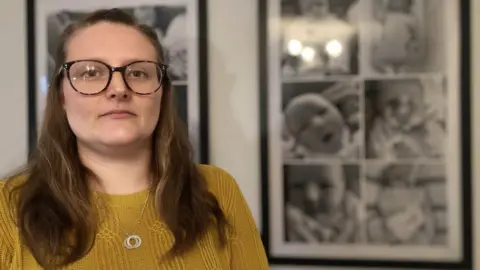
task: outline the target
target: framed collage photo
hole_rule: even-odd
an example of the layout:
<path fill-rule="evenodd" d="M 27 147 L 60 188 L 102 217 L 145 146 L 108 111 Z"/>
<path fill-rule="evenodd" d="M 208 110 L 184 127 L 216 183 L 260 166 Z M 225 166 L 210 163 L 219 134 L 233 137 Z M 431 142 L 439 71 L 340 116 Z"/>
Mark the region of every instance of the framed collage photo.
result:
<path fill-rule="evenodd" d="M 61 34 L 66 27 L 82 18 L 87 14 L 97 9 L 104 8 L 120 8 L 133 15 L 140 23 L 148 25 L 154 28 L 160 41 L 164 48 L 168 73 L 172 82 L 174 97 L 180 116 L 187 126 L 197 162 L 208 163 L 208 82 L 206 4 L 206 0 L 93 0 L 73 1 L 51 0 L 27 0 L 28 35 L 29 113 L 29 130 L 30 152 L 35 145 L 42 122 L 47 90 L 55 68 L 56 52 Z"/>
<path fill-rule="evenodd" d="M 470 158 L 469 1 L 433 0 L 259 0 L 260 27 L 261 153 L 263 213 L 262 235 L 271 264 L 343 266 L 415 269 L 472 269 L 472 215 Z"/>

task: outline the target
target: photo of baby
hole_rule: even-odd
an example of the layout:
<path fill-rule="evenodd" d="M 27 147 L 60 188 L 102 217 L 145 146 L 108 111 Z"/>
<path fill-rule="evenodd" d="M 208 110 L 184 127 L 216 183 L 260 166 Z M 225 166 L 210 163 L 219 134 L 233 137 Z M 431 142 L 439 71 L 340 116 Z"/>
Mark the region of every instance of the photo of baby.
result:
<path fill-rule="evenodd" d="M 399 245 L 445 245 L 448 237 L 448 230 L 445 219 L 447 210 L 446 204 L 445 181 L 445 165 L 428 165 L 416 163 L 384 163 L 372 163 L 368 165 L 366 170 L 367 178 L 367 193 L 368 203 L 367 207 L 368 219 L 367 224 L 368 242 L 374 244 Z"/>
<path fill-rule="evenodd" d="M 363 8 L 369 10 L 371 17 L 364 19 L 369 23 L 364 23 L 361 31 L 361 51 L 362 57 L 361 62 L 361 73 L 372 75 L 377 74 L 400 74 L 420 72 L 436 72 L 444 70 L 445 60 L 443 56 L 445 50 L 443 41 L 444 35 L 441 29 L 443 13 L 442 0 L 362 0 Z"/>
<path fill-rule="evenodd" d="M 358 165 L 342 165 L 338 163 L 333 164 L 311 165 L 292 165 L 284 167 L 285 185 L 287 190 L 285 206 L 286 232 L 285 237 L 287 242 L 315 243 L 321 244 L 332 243 L 358 243 L 363 241 L 364 236 L 362 228 L 362 221 L 364 217 L 360 191 Z"/>
<path fill-rule="evenodd" d="M 393 160 L 422 158 L 437 159 L 444 157 L 446 132 L 446 104 L 444 82 L 441 76 L 420 78 L 374 80 L 365 82 L 365 115 L 366 124 L 365 141 L 367 158 L 373 158 Z"/>
<path fill-rule="evenodd" d="M 360 123 L 363 119 L 359 106 L 359 83 L 354 81 L 335 82 L 285 83 L 283 89 L 283 121 L 282 136 L 285 161 L 294 160 L 317 160 L 333 158 L 340 159 L 359 159 L 362 144 L 362 137 L 360 133 Z"/>
<path fill-rule="evenodd" d="M 330 75 L 343 75 L 356 74 L 358 70 L 358 33 L 356 23 L 350 13 L 358 0 L 283 0 L 282 5 L 281 18 L 281 61 L 282 77 L 287 78 L 319 78 Z"/>

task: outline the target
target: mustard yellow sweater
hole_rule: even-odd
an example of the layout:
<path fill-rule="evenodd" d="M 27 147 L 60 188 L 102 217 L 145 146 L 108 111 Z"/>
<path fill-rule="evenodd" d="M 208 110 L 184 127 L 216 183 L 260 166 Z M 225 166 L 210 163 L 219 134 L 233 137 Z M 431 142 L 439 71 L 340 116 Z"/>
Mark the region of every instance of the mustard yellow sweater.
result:
<path fill-rule="evenodd" d="M 208 182 L 209 188 L 217 197 L 228 219 L 234 228 L 228 235 L 228 246 L 222 250 L 216 243 L 216 232 L 212 230 L 198 242 L 195 248 L 184 255 L 165 262 L 161 264 L 158 259 L 160 255 L 165 253 L 174 241 L 168 228 L 157 219 L 152 199 L 148 205 L 142 219 L 135 232 L 142 237 L 142 245 L 137 249 L 129 250 L 123 247 L 124 235 L 124 229 L 133 227 L 139 216 L 147 195 L 149 191 L 144 191 L 129 195 L 103 195 L 109 203 L 111 214 L 102 218 L 94 247 L 87 256 L 66 269 L 99 270 L 107 269 L 112 270 L 132 269 L 139 270 L 161 269 L 166 270 L 234 270 L 268 270 L 268 265 L 264 249 L 258 231 L 246 202 L 234 179 L 227 173 L 221 169 L 208 165 L 201 165 L 200 167 Z M 20 241 L 18 231 L 8 212 L 6 199 L 3 195 L 4 182 L 0 182 L 0 270 L 30 270 L 41 269 L 33 257 Z M 122 221 L 122 229 L 118 225 L 118 220 Z"/>

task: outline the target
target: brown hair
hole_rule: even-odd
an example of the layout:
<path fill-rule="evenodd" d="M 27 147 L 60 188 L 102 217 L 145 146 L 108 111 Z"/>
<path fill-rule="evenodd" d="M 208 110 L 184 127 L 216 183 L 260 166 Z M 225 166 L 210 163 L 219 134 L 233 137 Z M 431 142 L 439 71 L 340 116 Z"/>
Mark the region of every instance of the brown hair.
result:
<path fill-rule="evenodd" d="M 94 209 L 90 187 L 86 179 L 92 172 L 81 163 L 77 149 L 76 138 L 69 126 L 62 105 L 62 93 L 59 82 L 64 73 L 58 73 L 52 80 L 47 96 L 47 101 L 43 124 L 34 154 L 25 171 L 26 181 L 12 189 L 16 194 L 10 193 L 16 204 L 14 211 L 23 243 L 27 246 L 39 264 L 45 268 L 54 268 L 75 262 L 87 254 L 93 245 L 97 228 L 98 218 Z M 171 81 L 165 76 L 160 116 L 153 136 L 151 166 L 154 187 L 157 186 L 155 196 L 157 212 L 162 217 L 174 236 L 175 241 L 168 255 L 177 255 L 188 250 L 212 226 L 216 226 L 222 247 L 226 242 L 226 228 L 228 223 L 215 196 L 209 192 L 206 181 L 193 161 L 191 148 L 186 130 L 177 115 L 172 99 Z M 153 29 L 147 26 L 138 24 L 130 15 L 118 9 L 101 10 L 94 12 L 79 22 L 68 26 L 62 35 L 57 54 L 56 67 L 58 71 L 66 58 L 66 44 L 77 31 L 100 22 L 116 23 L 132 27 L 144 34 L 152 43 L 158 54 L 158 62 L 164 62 L 163 50 Z"/>

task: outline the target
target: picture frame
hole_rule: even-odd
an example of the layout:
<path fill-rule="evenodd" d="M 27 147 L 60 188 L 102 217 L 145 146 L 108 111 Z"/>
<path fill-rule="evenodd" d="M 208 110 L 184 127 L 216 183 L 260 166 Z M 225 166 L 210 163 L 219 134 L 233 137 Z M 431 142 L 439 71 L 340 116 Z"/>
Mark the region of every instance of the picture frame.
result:
<path fill-rule="evenodd" d="M 395 1 L 380 0 L 267 0 L 258 2 L 259 16 L 259 77 L 261 157 L 262 237 L 271 265 L 343 267 L 369 267 L 383 269 L 473 269 L 472 232 L 472 199 L 470 101 L 470 1 L 428 0 Z"/>
<path fill-rule="evenodd" d="M 100 8 L 120 8 L 132 14 L 141 22 L 154 27 L 166 52 L 169 75 L 172 81 L 174 96 L 179 115 L 186 124 L 193 149 L 195 161 L 199 163 L 209 163 L 208 82 L 207 17 L 207 0 L 141 0 L 133 2 L 126 0 L 87 0 L 78 2 L 55 0 L 26 0 L 27 14 L 28 108 L 28 127 L 29 149 L 30 155 L 35 147 L 43 115 L 45 96 L 54 65 L 55 51 L 60 33 L 69 24 L 79 19 L 87 13 Z"/>

